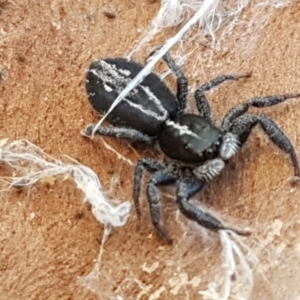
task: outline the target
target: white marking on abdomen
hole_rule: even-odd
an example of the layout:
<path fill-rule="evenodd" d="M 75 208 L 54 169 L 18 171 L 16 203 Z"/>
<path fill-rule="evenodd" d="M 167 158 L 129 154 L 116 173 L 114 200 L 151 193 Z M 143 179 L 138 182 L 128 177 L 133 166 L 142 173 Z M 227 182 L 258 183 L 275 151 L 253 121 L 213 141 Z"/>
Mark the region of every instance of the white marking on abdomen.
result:
<path fill-rule="evenodd" d="M 162 115 L 157 114 L 154 112 L 150 110 L 146 109 L 142 106 L 140 104 L 136 104 L 132 102 L 126 98 L 125 98 L 121 101 L 125 101 L 128 105 L 146 115 L 153 117 L 158 120 L 161 121 L 165 121 L 168 117 L 168 112 L 163 108 L 162 107 L 163 111 L 161 111 Z"/>
<path fill-rule="evenodd" d="M 121 74 L 127 76 L 128 78 L 131 74 L 131 72 L 129 70 L 119 69 L 118 70 Z"/>
<path fill-rule="evenodd" d="M 109 93 L 113 91 L 113 89 L 109 86 L 103 83 L 103 86 L 106 92 L 110 92 Z"/>
<path fill-rule="evenodd" d="M 102 81 L 104 89 L 108 92 L 112 92 L 114 90 L 110 87 L 112 86 L 116 88 L 116 92 L 119 93 L 131 82 L 132 78 L 123 77 L 131 75 L 130 71 L 123 69 L 117 69 L 116 65 L 110 64 L 102 60 L 97 63 L 102 67 L 102 70 L 95 69 L 91 69 L 89 71 Z M 139 84 L 137 87 L 142 89 L 149 99 L 149 101 L 152 101 L 155 105 L 158 111 L 158 114 L 152 111 L 143 107 L 142 105 L 134 103 L 125 98 L 122 100 L 127 102 L 130 106 L 145 114 L 153 117 L 160 121 L 165 121 L 168 117 L 168 112 L 162 105 L 160 101 L 164 99 L 158 99 L 154 94 L 149 87 Z M 131 95 L 138 94 L 138 89 L 136 88 L 130 92 Z"/>

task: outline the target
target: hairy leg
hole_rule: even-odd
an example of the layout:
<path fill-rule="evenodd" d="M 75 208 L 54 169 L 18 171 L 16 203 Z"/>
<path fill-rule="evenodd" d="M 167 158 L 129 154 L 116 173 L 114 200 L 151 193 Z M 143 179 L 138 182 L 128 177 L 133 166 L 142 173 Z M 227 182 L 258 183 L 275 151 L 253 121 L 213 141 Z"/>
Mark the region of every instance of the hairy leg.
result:
<path fill-rule="evenodd" d="M 211 110 L 210 106 L 206 98 L 205 93 L 206 92 L 219 85 L 225 81 L 230 80 L 238 80 L 242 78 L 246 78 L 251 76 L 250 72 L 245 74 L 241 75 L 223 75 L 211 80 L 211 81 L 205 83 L 200 86 L 195 92 L 196 105 L 200 115 L 201 116 L 207 119 L 212 119 Z"/>
<path fill-rule="evenodd" d="M 172 242 L 167 233 L 163 227 L 160 223 L 160 199 L 159 192 L 156 186 L 162 185 L 166 185 L 175 183 L 177 177 L 171 173 L 166 169 L 165 170 L 161 170 L 154 173 L 149 180 L 147 184 L 147 193 L 149 206 L 150 210 L 151 220 L 153 225 L 160 237 L 162 237 L 165 242 L 169 244 Z"/>
<path fill-rule="evenodd" d="M 95 133 L 97 135 L 109 136 L 118 138 L 123 139 L 127 139 L 133 142 L 140 142 L 144 143 L 148 145 L 152 145 L 154 143 L 154 139 L 149 136 L 134 129 L 119 127 L 101 127 L 103 126 L 99 127 Z M 90 137 L 95 126 L 95 124 L 90 124 L 83 130 L 82 130 L 81 134 L 87 137 Z"/>
<path fill-rule="evenodd" d="M 136 212 L 137 216 L 137 228 L 139 228 L 140 224 L 141 212 L 139 203 L 139 199 L 144 169 L 151 173 L 166 169 L 166 166 L 162 163 L 153 159 L 147 158 L 143 158 L 138 161 L 135 168 L 134 176 L 133 197 Z"/>
<path fill-rule="evenodd" d="M 229 129 L 229 131 L 237 136 L 240 141 L 241 146 L 245 143 L 249 136 L 253 127 L 259 124 L 264 131 L 268 136 L 273 143 L 282 150 L 286 153 L 289 154 L 294 168 L 294 175 L 299 178 L 300 174 L 300 170 L 296 152 L 292 144 L 289 139 L 284 133 L 276 124 L 273 120 L 268 117 L 264 115 L 256 115 L 246 114 L 239 117 L 233 121 Z"/>
<path fill-rule="evenodd" d="M 190 203 L 189 200 L 193 195 L 201 190 L 204 186 L 205 182 L 204 180 L 200 180 L 184 179 L 178 183 L 177 192 L 177 204 L 182 214 L 191 220 L 196 221 L 200 225 L 208 229 L 213 231 L 226 230 L 230 230 L 240 235 L 248 236 L 250 233 L 249 231 L 245 231 L 239 230 L 225 226 L 224 224 L 209 213 L 203 211 Z"/>
<path fill-rule="evenodd" d="M 180 109 L 183 113 L 184 109 L 185 111 L 187 98 L 188 90 L 188 83 L 186 77 L 184 73 L 181 69 L 175 62 L 174 60 L 169 53 L 166 53 L 162 58 L 166 63 L 171 71 L 174 73 L 177 78 L 177 97 L 180 107 Z"/>
<path fill-rule="evenodd" d="M 268 107 L 273 106 L 283 102 L 288 99 L 300 97 L 300 93 L 294 93 L 290 94 L 276 95 L 270 96 L 253 98 L 249 100 L 242 104 L 240 104 L 230 109 L 225 115 L 222 121 L 222 128 L 224 129 L 228 128 L 233 121 L 235 119 L 247 112 L 247 110 L 251 107 L 259 107 L 257 108 Z"/>

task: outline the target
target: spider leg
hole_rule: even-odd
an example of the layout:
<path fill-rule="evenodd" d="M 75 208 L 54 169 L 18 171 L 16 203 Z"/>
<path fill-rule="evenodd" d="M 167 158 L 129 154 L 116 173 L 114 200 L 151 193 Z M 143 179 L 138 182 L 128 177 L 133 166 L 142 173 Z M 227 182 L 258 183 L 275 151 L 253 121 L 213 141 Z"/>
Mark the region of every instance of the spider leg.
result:
<path fill-rule="evenodd" d="M 147 184 L 147 193 L 150 211 L 151 220 L 154 227 L 159 235 L 167 244 L 171 244 L 172 242 L 164 228 L 160 224 L 160 199 L 159 192 L 157 188 L 158 185 L 166 185 L 170 184 L 175 183 L 177 177 L 166 169 L 165 170 L 161 170 L 154 173 L 150 178 Z"/>
<path fill-rule="evenodd" d="M 223 75 L 209 81 L 201 85 L 195 92 L 196 105 L 200 115 L 201 116 L 212 121 L 211 110 L 210 106 L 206 98 L 205 93 L 206 92 L 219 85 L 225 81 L 230 80 L 238 80 L 242 78 L 246 78 L 251 76 L 251 73 L 245 73 L 247 74 L 239 75 Z"/>
<path fill-rule="evenodd" d="M 168 66 L 170 70 L 174 73 L 177 79 L 177 97 L 180 107 L 180 111 L 182 112 L 185 110 L 186 106 L 187 97 L 188 91 L 188 83 L 186 77 L 184 73 L 181 69 L 176 63 L 169 53 L 166 53 L 162 58 Z"/>
<path fill-rule="evenodd" d="M 185 178 L 178 182 L 177 189 L 177 204 L 182 214 L 189 219 L 195 221 L 200 225 L 208 229 L 216 232 L 220 230 L 230 230 L 240 235 L 248 236 L 250 233 L 249 231 L 245 231 L 239 230 L 225 226 L 224 224 L 209 213 L 203 211 L 189 202 L 189 199 L 203 188 L 205 184 L 205 180 L 197 180 L 190 178 Z"/>
<path fill-rule="evenodd" d="M 137 216 L 137 229 L 139 229 L 140 225 L 141 212 L 139 203 L 139 199 L 140 193 L 143 174 L 144 170 L 146 169 L 147 171 L 152 173 L 157 171 L 166 169 L 166 166 L 162 163 L 156 160 L 148 158 L 143 158 L 138 161 L 135 168 L 134 175 L 133 197 L 136 212 Z"/>
<path fill-rule="evenodd" d="M 176 96 L 178 100 L 180 108 L 180 112 L 178 113 L 183 113 L 186 107 L 187 96 L 188 92 L 188 83 L 186 77 L 181 69 L 176 63 L 169 53 L 167 52 L 162 58 L 174 75 L 176 76 L 177 80 L 177 94 Z M 150 57 L 157 52 L 161 47 L 158 47 L 152 51 L 149 55 L 148 58 L 152 58 Z"/>
<path fill-rule="evenodd" d="M 274 96 L 259 97 L 250 99 L 244 103 L 236 106 L 232 108 L 227 112 L 223 118 L 222 123 L 222 129 L 226 129 L 230 125 L 232 121 L 247 112 L 247 110 L 251 107 L 258 107 L 260 108 L 265 107 L 269 107 L 283 102 L 288 99 L 300 97 L 300 93 L 291 93 L 293 94 L 273 95 Z"/>
<path fill-rule="evenodd" d="M 266 116 L 261 114 L 258 115 L 244 114 L 233 121 L 229 127 L 229 131 L 238 137 L 241 144 L 241 146 L 245 143 L 250 134 L 253 127 L 259 124 L 264 131 L 268 136 L 273 143 L 282 150 L 286 153 L 289 154 L 294 168 L 294 175 L 299 178 L 300 174 L 300 170 L 298 161 L 296 153 L 294 148 L 288 137 L 281 130 L 276 124 L 273 120 Z"/>
<path fill-rule="evenodd" d="M 154 143 L 154 139 L 149 136 L 134 129 L 129 128 L 117 127 L 106 127 L 100 126 L 95 133 L 95 134 L 99 135 L 116 137 L 116 138 L 132 140 L 130 141 L 135 142 L 140 142 L 144 143 L 148 145 L 152 145 Z M 90 137 L 95 126 L 95 124 L 89 124 L 85 129 L 81 131 L 81 134 L 87 137 Z"/>

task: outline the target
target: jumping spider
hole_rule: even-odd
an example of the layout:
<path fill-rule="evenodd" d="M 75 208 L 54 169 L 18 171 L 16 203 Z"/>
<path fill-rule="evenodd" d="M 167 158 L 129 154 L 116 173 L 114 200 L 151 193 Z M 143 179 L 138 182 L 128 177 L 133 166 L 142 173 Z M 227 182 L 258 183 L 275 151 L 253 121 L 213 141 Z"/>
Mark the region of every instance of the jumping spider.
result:
<path fill-rule="evenodd" d="M 152 173 L 147 185 L 147 193 L 152 223 L 159 235 L 167 242 L 171 241 L 160 222 L 160 198 L 158 190 L 159 185 L 176 184 L 176 201 L 179 209 L 184 216 L 213 231 L 229 229 L 241 235 L 249 235 L 249 231 L 243 231 L 227 227 L 210 214 L 201 210 L 190 203 L 189 199 L 203 188 L 206 182 L 219 174 L 223 169 L 227 161 L 236 154 L 246 141 L 254 127 L 258 123 L 274 144 L 290 156 L 294 169 L 294 174 L 298 179 L 300 172 L 297 157 L 293 146 L 288 138 L 270 118 L 261 114 L 246 114 L 247 110 L 251 107 L 266 107 L 276 105 L 288 99 L 299 97 L 300 93 L 253 98 L 230 109 L 223 118 L 219 128 L 212 118 L 210 106 L 204 93 L 226 81 L 249 77 L 250 73 L 242 75 L 223 75 L 201 85 L 195 92 L 195 98 L 198 114 L 185 113 L 188 87 L 187 80 L 183 72 L 175 63 L 170 55 L 166 54 L 163 59 L 177 78 L 177 95 L 175 96 L 162 80 L 155 73 L 151 73 L 118 104 L 107 118 L 115 127 L 99 127 L 95 134 L 115 137 L 149 144 L 158 143 L 162 151 L 172 161 L 167 163 L 148 158 L 142 158 L 136 164 L 134 175 L 133 197 L 139 225 L 141 214 L 139 203 L 139 198 L 143 172 L 146 170 Z M 106 113 L 115 99 L 134 77 L 142 70 L 143 66 L 136 62 L 122 58 L 109 58 L 102 60 L 96 61 L 91 64 L 87 73 L 86 86 L 89 101 L 95 110 L 102 115 Z M 90 136 L 95 125 L 91 124 L 81 133 L 86 136 Z"/>

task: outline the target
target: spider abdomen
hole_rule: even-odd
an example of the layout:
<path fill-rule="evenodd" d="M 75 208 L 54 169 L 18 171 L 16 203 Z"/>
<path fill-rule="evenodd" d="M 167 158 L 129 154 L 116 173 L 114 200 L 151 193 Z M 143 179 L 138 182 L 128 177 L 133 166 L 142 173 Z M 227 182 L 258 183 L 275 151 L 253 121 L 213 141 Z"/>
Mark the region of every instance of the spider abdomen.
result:
<path fill-rule="evenodd" d="M 179 109 L 179 105 L 175 96 L 161 79 L 155 73 L 151 73 L 119 103 L 109 115 L 108 119 L 114 126 L 122 126 L 136 129 L 151 136 L 157 136 L 161 130 L 165 121 L 176 115 Z M 138 73 L 142 70 L 143 66 L 139 63 L 122 58 L 108 58 L 108 59 L 96 61 L 91 64 L 88 70 L 86 78 L 86 88 L 89 100 L 94 109 L 102 115 L 106 113 L 114 101 L 122 91 Z"/>

